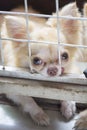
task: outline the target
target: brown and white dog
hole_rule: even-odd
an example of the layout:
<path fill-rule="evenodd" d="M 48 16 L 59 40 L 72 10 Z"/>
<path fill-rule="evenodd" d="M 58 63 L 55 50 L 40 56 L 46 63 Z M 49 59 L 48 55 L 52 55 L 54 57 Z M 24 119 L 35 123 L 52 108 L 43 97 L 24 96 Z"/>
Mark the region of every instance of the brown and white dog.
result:
<path fill-rule="evenodd" d="M 59 40 L 58 37 L 56 25 L 52 25 L 53 23 L 49 22 L 50 19 L 48 19 L 48 23 L 45 18 L 38 18 L 34 20 L 34 19 L 30 18 L 29 21 L 29 26 L 27 27 L 29 30 L 29 35 L 30 40 L 34 40 L 41 41 L 45 42 L 46 41 L 52 42 L 57 44 L 36 43 L 29 43 L 30 45 L 31 44 L 31 63 L 32 69 L 41 74 L 45 76 L 53 77 L 55 76 L 59 76 L 65 73 L 79 73 L 79 72 L 75 65 L 75 60 L 78 50 L 77 48 L 73 48 L 68 46 L 60 46 L 61 66 L 62 67 L 60 67 L 58 55 L 58 39 L 59 41 L 60 43 L 77 44 L 81 44 L 82 42 L 82 25 L 80 21 L 79 20 L 67 19 L 60 19 L 60 29 L 59 27 L 60 32 L 60 36 Z M 5 65 L 14 67 L 29 68 L 30 68 L 29 63 L 29 59 L 28 52 L 29 48 L 28 47 L 28 43 L 22 42 L 8 41 L 3 41 L 4 57 L 5 61 Z M 26 28 L 26 21 L 24 17 L 10 16 L 5 16 L 4 22 L 2 26 L 1 31 L 2 38 L 9 38 L 24 39 L 28 39 Z M 25 97 L 12 95 L 11 94 L 6 96 L 11 99 L 16 103 L 22 106 L 23 111 L 28 112 L 31 116 L 34 121 L 41 125 L 48 125 L 49 123 L 49 118 L 45 112 L 36 104 L 33 98 L 29 97 Z M 62 101 L 61 104 L 61 109 L 63 116 L 64 116 L 68 119 L 70 119 L 75 113 L 75 108 L 76 110 L 75 104 L 72 100 L 72 102 Z M 72 4 L 67 5 L 61 9 L 60 14 L 60 16 L 62 16 L 79 17 L 80 15 L 76 6 L 75 3 L 70 3 Z M 56 23 L 55 20 L 53 21 Z"/>

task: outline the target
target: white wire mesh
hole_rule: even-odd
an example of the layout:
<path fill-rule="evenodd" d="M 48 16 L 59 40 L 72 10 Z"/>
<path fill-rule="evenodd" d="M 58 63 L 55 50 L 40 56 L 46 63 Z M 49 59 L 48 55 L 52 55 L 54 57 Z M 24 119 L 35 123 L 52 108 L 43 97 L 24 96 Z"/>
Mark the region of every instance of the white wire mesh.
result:
<path fill-rule="evenodd" d="M 57 18 L 57 16 L 49 15 L 45 14 L 47 15 L 43 14 L 39 14 L 33 13 L 19 12 L 14 11 L 16 12 L 10 11 L 0 11 L 0 14 L 9 15 L 19 15 L 17 16 L 21 15 L 25 16 L 25 15 L 38 17 L 49 18 Z M 58 18 L 63 19 L 69 19 L 78 20 L 87 21 L 87 18 L 85 17 L 78 17 L 64 16 L 58 16 Z"/>
<path fill-rule="evenodd" d="M 60 43 L 60 34 L 59 29 L 60 31 L 59 27 L 60 28 L 59 15 L 59 2 L 60 1 L 56 0 L 56 8 L 57 20 L 57 29 L 58 41 L 58 52 L 59 64 L 60 68 L 59 68 L 61 71 L 61 60 L 60 47 L 61 46 Z"/>
<path fill-rule="evenodd" d="M 28 47 L 29 51 L 28 49 L 29 57 L 29 66 L 31 73 L 32 71 L 31 58 L 31 45 L 29 41 L 30 37 L 29 35 L 29 31 L 28 27 L 29 23 L 28 20 L 29 22 L 29 18 L 27 14 L 25 15 L 26 19 L 26 29 L 28 40 Z M 25 12 L 26 13 L 28 13 L 28 5 L 27 0 L 24 0 Z"/>
<path fill-rule="evenodd" d="M 61 65 L 60 50 L 60 46 L 67 46 L 81 48 L 87 48 L 87 46 L 79 45 L 75 44 L 75 45 L 67 43 L 61 43 L 60 45 L 60 36 L 59 27 L 60 27 L 59 23 L 59 19 L 68 19 L 79 20 L 83 20 L 81 21 L 87 20 L 87 18 L 83 17 L 84 18 L 80 17 L 73 17 L 63 16 L 59 16 L 59 2 L 60 1 L 56 0 L 56 12 L 57 16 L 50 15 L 38 14 L 33 13 L 29 13 L 28 10 L 27 0 L 24 0 L 25 12 L 20 12 L 4 11 L 0 11 L 0 14 L 9 15 L 19 15 L 17 16 L 21 15 L 25 16 L 26 20 L 26 30 L 28 38 L 29 39 L 23 39 L 9 38 L 5 38 L 1 37 L 1 33 L 0 36 L 1 52 L 1 64 L 5 70 L 3 70 L 3 75 L 2 72 L 2 68 L 1 71 L 0 75 L 2 76 L 6 76 L 19 77 L 26 78 L 26 73 L 26 71 L 24 75 L 20 70 L 18 73 L 16 73 L 12 70 L 14 69 L 11 69 L 5 68 L 4 61 L 4 59 L 2 47 L 2 40 L 7 40 L 21 42 L 27 42 L 29 47 L 28 46 L 29 50 L 29 66 L 32 72 L 31 57 L 31 44 L 28 43 L 40 43 L 49 44 L 53 44 L 55 43 L 54 42 L 44 41 L 42 41 L 30 40 L 29 32 L 28 28 L 29 20 L 29 16 L 38 17 L 49 18 L 53 18 L 57 19 L 57 29 L 58 39 L 57 43 L 55 42 L 56 43 L 54 44 L 58 44 L 58 55 L 60 67 L 61 69 Z M 33 73 L 33 76 L 36 78 L 34 79 L 38 79 L 38 77 L 35 73 L 35 76 Z M 30 80 L 32 76 L 31 76 L 32 74 L 28 75 L 27 78 L 30 78 Z M 66 81 L 69 82 L 70 82 L 70 80 L 69 77 L 67 77 L 69 80 Z M 61 80 L 56 79 L 59 83 L 59 80 L 61 83 Z M 82 82 L 85 82 L 86 85 L 87 82 L 85 80 Z M 80 81 L 75 81 L 75 83 L 79 82 Z M 40 80 L 44 78 L 39 78 Z M 58 78 L 60 79 L 60 77 L 56 77 Z M 46 79 L 49 80 L 49 78 Z M 13 71 L 8 71 L 11 70 Z M 51 80 L 52 82 L 52 77 Z M 18 74 L 19 73 L 21 74 Z M 19 76 L 20 75 L 22 76 Z M 54 82 L 54 79 L 53 80 Z M 62 81 L 63 83 L 63 80 Z M 72 83 L 72 80 L 71 81 Z"/>

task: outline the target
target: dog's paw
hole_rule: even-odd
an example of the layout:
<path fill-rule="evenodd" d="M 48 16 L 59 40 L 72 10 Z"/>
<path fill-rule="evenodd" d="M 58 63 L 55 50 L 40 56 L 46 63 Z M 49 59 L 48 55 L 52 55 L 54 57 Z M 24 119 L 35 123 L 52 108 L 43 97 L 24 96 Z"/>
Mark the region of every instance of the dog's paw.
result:
<path fill-rule="evenodd" d="M 74 127 L 75 130 L 87 130 L 87 120 L 85 120 L 82 118 L 81 118 L 77 120 Z"/>
<path fill-rule="evenodd" d="M 63 116 L 68 120 L 69 120 L 74 116 L 76 109 L 75 103 L 74 102 L 62 101 L 61 104 L 61 111 Z"/>
<path fill-rule="evenodd" d="M 76 121 L 74 128 L 76 130 L 87 130 L 87 110 L 83 112 L 80 113 L 82 114 L 79 114 L 79 117 Z"/>
<path fill-rule="evenodd" d="M 50 124 L 50 120 L 48 116 L 44 111 L 41 111 L 35 114 L 31 115 L 32 119 L 36 122 L 34 123 L 37 123 L 38 125 L 47 126 Z"/>

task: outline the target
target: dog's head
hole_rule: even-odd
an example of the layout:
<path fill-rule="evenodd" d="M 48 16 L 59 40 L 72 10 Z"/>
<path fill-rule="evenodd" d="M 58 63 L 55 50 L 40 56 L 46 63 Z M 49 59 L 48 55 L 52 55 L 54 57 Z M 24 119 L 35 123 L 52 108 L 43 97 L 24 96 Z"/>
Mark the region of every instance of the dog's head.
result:
<path fill-rule="evenodd" d="M 64 74 L 64 68 L 68 65 L 69 61 L 69 51 L 63 47 L 61 45 L 60 47 L 60 55 L 59 53 L 58 51 L 59 49 L 58 44 L 58 40 L 57 42 L 58 38 L 57 31 L 55 28 L 45 27 L 41 29 L 37 32 L 37 31 L 32 32 L 30 36 L 34 40 L 38 41 L 49 42 L 47 43 L 32 43 L 31 46 L 31 53 L 32 51 L 31 61 L 33 69 L 39 72 L 44 75 L 53 76 L 57 76 L 62 74 L 63 72 Z M 66 40 L 62 34 L 61 35 L 61 40 L 62 42 L 66 42 Z M 60 69 L 60 60 L 61 59 L 61 65 L 62 65 Z M 61 56 L 59 60 L 59 55 Z"/>
<path fill-rule="evenodd" d="M 46 26 L 38 29 L 40 30 L 35 29 L 35 25 L 34 23 L 30 21 L 29 26 L 29 34 L 30 34 L 29 38 L 34 41 L 35 39 L 37 42 L 37 43 L 33 42 L 29 44 L 31 44 L 31 64 L 33 69 L 38 72 L 46 76 L 58 76 L 69 71 L 69 67 L 70 68 L 76 53 L 76 49 L 74 48 L 69 47 L 61 46 L 58 45 L 58 42 L 62 43 L 77 44 L 80 42 L 80 22 L 79 20 L 67 19 L 61 19 L 60 21 L 60 25 L 59 32 L 60 30 L 59 39 L 56 26 L 52 26 L 47 24 L 44 25 Z M 10 17 L 6 17 L 6 22 L 7 32 L 9 36 L 13 38 L 22 39 L 27 38 L 26 29 L 26 23 L 24 19 L 22 17 L 21 21 L 20 18 Z M 79 13 L 78 14 L 77 8 L 75 4 L 71 4 L 66 6 L 60 11 L 61 16 L 64 16 L 77 17 Z M 26 53 L 22 51 L 19 52 L 20 58 L 22 61 L 26 63 L 26 56 L 27 58 L 27 62 L 29 62 L 28 59 L 28 45 L 27 48 Z M 23 43 L 19 44 L 19 42 L 17 46 L 21 46 L 22 44 L 26 46 L 26 43 Z M 54 44 L 49 44 L 45 43 L 47 40 L 49 43 L 53 43 Z M 44 43 L 38 43 L 38 42 L 42 41 Z M 61 68 L 60 65 L 60 61 L 61 59 Z M 59 52 L 57 51 L 60 50 Z M 24 55 L 22 54 L 25 53 Z M 39 20 L 38 22 L 40 22 Z M 59 57 L 60 54 L 60 58 Z M 18 62 L 20 62 L 19 60 Z"/>

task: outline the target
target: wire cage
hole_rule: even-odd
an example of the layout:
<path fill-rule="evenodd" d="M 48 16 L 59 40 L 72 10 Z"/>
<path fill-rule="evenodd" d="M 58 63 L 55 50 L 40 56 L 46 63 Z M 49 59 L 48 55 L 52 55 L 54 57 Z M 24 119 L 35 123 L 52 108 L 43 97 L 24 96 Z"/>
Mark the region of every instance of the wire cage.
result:
<path fill-rule="evenodd" d="M 58 56 L 60 68 L 61 68 L 61 56 L 60 52 L 61 46 L 65 46 L 75 48 L 87 48 L 86 44 L 85 46 L 81 45 L 65 43 L 60 43 L 59 38 L 60 40 L 60 19 L 66 19 L 81 20 L 82 22 L 87 20 L 87 18 L 83 17 L 79 17 L 61 16 L 59 14 L 59 2 L 60 1 L 56 0 L 56 15 L 48 15 L 37 13 L 33 13 L 29 12 L 28 3 L 27 5 L 27 0 L 24 0 L 24 12 L 16 11 L 0 11 L 1 16 L 6 15 L 12 15 L 21 16 L 25 17 L 26 21 L 26 27 L 27 39 L 22 39 L 20 38 L 18 39 L 10 37 L 9 39 L 8 37 L 6 38 L 2 37 L 1 32 L 0 33 L 0 41 L 1 57 L 0 76 L 1 76 L 0 87 L 0 93 L 4 93 L 5 92 L 10 93 L 10 92 L 18 94 L 26 95 L 30 96 L 46 98 L 54 99 L 58 99 L 75 100 L 78 102 L 87 102 L 87 81 L 84 76 L 83 74 L 78 74 L 74 73 L 72 74 L 70 73 L 66 75 L 60 76 L 51 77 L 42 75 L 40 72 L 34 73 L 35 72 L 31 73 L 32 72 L 31 57 L 31 44 L 33 43 L 38 44 L 36 43 L 43 44 L 53 44 L 55 43 L 57 45 L 58 49 Z M 49 18 L 56 19 L 57 23 L 57 34 L 58 38 L 56 40 L 57 42 L 54 41 L 52 42 L 48 41 L 36 40 L 30 40 L 30 35 L 28 27 L 30 21 L 29 17 L 30 19 L 31 16 L 37 18 L 37 17 L 41 18 L 45 18 L 47 19 Z M 6 66 L 4 60 L 4 54 L 3 45 L 3 41 L 11 41 L 20 42 L 19 44 L 23 42 L 26 42 L 28 45 L 29 64 L 29 68 L 18 68 L 11 66 Z M 79 63 L 79 65 L 83 66 L 87 65 L 86 63 Z M 61 94 L 65 96 L 63 96 L 61 98 Z"/>

